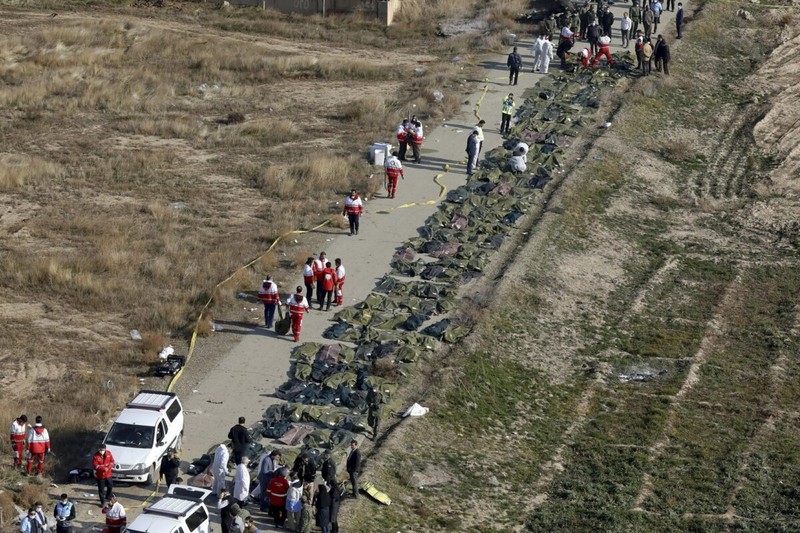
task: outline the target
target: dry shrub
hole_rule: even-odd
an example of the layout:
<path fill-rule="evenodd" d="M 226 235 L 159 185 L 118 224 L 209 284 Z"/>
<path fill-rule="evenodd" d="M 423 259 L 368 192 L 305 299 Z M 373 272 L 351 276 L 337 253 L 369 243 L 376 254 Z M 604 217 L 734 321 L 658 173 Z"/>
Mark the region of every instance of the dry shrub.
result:
<path fill-rule="evenodd" d="M 171 138 L 194 139 L 200 136 L 204 128 L 200 122 L 184 117 L 177 116 L 175 117 L 151 118 L 139 118 L 126 120 L 114 126 L 115 128 L 122 132 L 134 134 L 156 136 L 164 138 Z"/>
<path fill-rule="evenodd" d="M 304 247 L 300 249 L 295 251 L 294 251 L 290 257 L 290 263 L 293 269 L 302 269 L 302 267 L 306 262 L 309 257 L 313 257 L 313 252 L 308 248 Z M 333 217 L 336 218 L 342 218 L 340 217 Z"/>
<path fill-rule="evenodd" d="M 343 119 L 353 123 L 357 127 L 361 129 L 367 129 L 389 127 L 394 118 L 394 112 L 389 110 L 383 98 L 378 96 L 369 96 L 346 104 L 342 116 Z"/>
<path fill-rule="evenodd" d="M 222 128 L 208 138 L 208 142 L 210 146 L 221 147 L 246 146 L 255 148 L 273 146 L 297 140 L 302 136 L 302 129 L 290 121 L 270 118 L 266 119 L 253 121 L 227 128 Z"/>
<path fill-rule="evenodd" d="M 9 517 L 15 516 L 16 512 L 14 505 L 14 500 L 11 494 L 4 490 L 0 490 L 0 512 L 4 518 Z"/>
<path fill-rule="evenodd" d="M 258 270 L 269 273 L 273 270 L 277 268 L 279 264 L 277 253 L 274 250 L 271 252 L 263 255 L 259 258 L 254 267 Z"/>
<path fill-rule="evenodd" d="M 371 364 L 371 373 L 376 376 L 391 381 L 399 381 L 402 377 L 399 369 L 396 363 L 390 358 L 381 358 L 383 359 L 378 359 Z"/>
<path fill-rule="evenodd" d="M 333 228 L 342 229 L 349 228 L 349 223 L 347 218 L 339 215 L 335 215 L 330 218 L 329 226 Z"/>
<path fill-rule="evenodd" d="M 158 353 L 166 346 L 169 344 L 169 339 L 159 332 L 150 331 L 142 333 L 141 350 L 142 350 L 143 358 L 146 363 L 156 362 Z"/>
<path fill-rule="evenodd" d="M 25 154 L 7 154 L 0 154 L 0 190 L 20 187 L 26 184 L 61 178 L 64 174 L 63 168 L 57 163 L 45 160 L 37 156 Z"/>
<path fill-rule="evenodd" d="M 213 320 L 210 315 L 206 314 L 196 325 L 196 332 L 199 337 L 208 337 L 213 331 Z"/>
<path fill-rule="evenodd" d="M 19 490 L 13 497 L 15 503 L 26 510 L 31 507 L 33 507 L 36 502 L 46 503 L 48 500 L 47 485 L 35 478 L 30 478 L 27 483 L 20 486 Z"/>

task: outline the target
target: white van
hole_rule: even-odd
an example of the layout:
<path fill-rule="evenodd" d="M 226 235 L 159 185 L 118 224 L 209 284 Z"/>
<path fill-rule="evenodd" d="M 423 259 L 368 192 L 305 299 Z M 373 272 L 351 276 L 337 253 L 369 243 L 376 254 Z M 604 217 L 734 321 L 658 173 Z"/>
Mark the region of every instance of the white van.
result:
<path fill-rule="evenodd" d="M 158 478 L 161 460 L 169 448 L 180 450 L 184 424 L 184 415 L 181 403 L 174 393 L 144 390 L 138 393 L 134 399 L 129 402 L 119 415 L 105 437 L 104 443 L 113 456 L 115 463 L 112 470 L 112 479 L 122 481 L 150 484 Z"/>
<path fill-rule="evenodd" d="M 123 533 L 211 533 L 209 513 L 204 501 L 212 492 L 208 490 L 184 485 L 172 485 L 167 495 L 144 509 L 142 513 L 125 529 Z"/>

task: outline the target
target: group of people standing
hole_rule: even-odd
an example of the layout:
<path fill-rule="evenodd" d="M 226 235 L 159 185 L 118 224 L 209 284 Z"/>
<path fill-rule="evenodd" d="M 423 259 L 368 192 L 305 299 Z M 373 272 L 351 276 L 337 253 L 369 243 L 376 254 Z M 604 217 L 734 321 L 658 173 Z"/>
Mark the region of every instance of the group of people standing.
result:
<path fill-rule="evenodd" d="M 337 467 L 329 450 L 323 451 L 321 467 L 318 474 L 317 463 L 309 453 L 304 452 L 297 456 L 291 468 L 284 464 L 281 451 L 277 449 L 264 452 L 258 460 L 256 476 L 259 485 L 251 492 L 250 473 L 246 453 L 252 439 L 246 426 L 244 417 L 240 417 L 237 424 L 229 430 L 230 442 L 222 443 L 216 448 L 211 469 L 213 480 L 212 490 L 217 497 L 223 533 L 250 533 L 257 530 L 248 528 L 246 507 L 254 502 L 273 519 L 276 527 L 300 533 L 310 533 L 315 524 L 325 533 L 339 533 L 338 520 L 340 504 L 344 496 L 337 478 Z M 346 467 L 354 498 L 358 498 L 358 476 L 361 466 L 361 457 L 357 441 L 352 439 Z M 236 465 L 233 483 L 233 493 L 228 489 L 228 465 L 232 460 Z"/>
<path fill-rule="evenodd" d="M 397 156 L 401 162 L 408 161 L 407 156 L 408 147 L 411 147 L 413 162 L 417 164 L 421 162 L 420 149 L 424 141 L 424 132 L 422 123 L 418 120 L 416 116 L 412 115 L 410 119 L 403 119 L 401 123 L 397 126 L 396 135 L 399 146 L 399 151 Z"/>

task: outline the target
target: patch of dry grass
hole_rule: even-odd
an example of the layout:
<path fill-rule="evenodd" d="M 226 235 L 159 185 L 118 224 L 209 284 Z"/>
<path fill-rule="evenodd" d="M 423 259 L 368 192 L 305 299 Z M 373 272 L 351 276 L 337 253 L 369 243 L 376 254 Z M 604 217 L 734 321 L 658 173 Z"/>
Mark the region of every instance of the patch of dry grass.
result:
<path fill-rule="evenodd" d="M 34 155 L 24 154 L 6 154 L 0 154 L 0 190 L 16 188 L 26 185 L 35 184 L 61 178 L 64 174 L 64 169 L 57 163 Z"/>

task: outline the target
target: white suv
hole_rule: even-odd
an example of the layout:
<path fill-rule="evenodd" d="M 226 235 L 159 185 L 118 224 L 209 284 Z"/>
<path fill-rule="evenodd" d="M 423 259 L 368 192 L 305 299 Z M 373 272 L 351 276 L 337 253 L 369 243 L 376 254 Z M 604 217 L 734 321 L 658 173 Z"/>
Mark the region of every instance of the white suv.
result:
<path fill-rule="evenodd" d="M 180 401 L 174 393 L 155 391 L 141 391 L 125 407 L 115 421 L 103 441 L 116 460 L 112 471 L 113 479 L 122 481 L 151 483 L 159 477 L 159 470 L 162 458 L 169 448 L 180 450 L 184 424 L 184 414 Z"/>
<path fill-rule="evenodd" d="M 123 533 L 211 533 L 209 513 L 204 501 L 212 492 L 209 490 L 182 485 L 172 485 L 167 495 L 144 509 L 142 513 L 125 529 Z"/>

